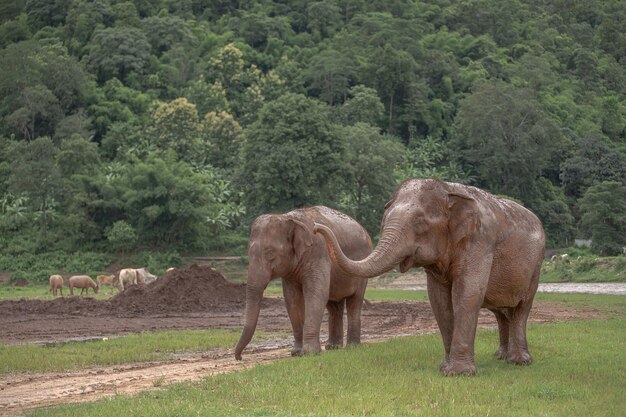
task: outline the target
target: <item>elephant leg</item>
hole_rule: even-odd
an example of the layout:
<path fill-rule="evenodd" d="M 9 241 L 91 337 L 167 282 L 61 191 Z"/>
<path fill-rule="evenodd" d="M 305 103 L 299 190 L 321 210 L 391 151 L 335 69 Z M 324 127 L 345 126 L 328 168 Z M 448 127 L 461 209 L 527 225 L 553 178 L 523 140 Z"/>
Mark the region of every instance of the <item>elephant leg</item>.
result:
<path fill-rule="evenodd" d="M 345 299 L 338 301 L 328 301 L 327 306 L 328 313 L 329 337 L 325 349 L 328 350 L 341 348 L 343 345 L 343 315 L 345 303 Z"/>
<path fill-rule="evenodd" d="M 498 350 L 494 354 L 497 359 L 506 359 L 508 350 L 509 338 L 509 319 L 505 313 L 499 310 L 495 309 L 490 309 L 495 316 L 498 324 L 499 338 L 499 346 Z"/>
<path fill-rule="evenodd" d="M 283 294 L 288 314 L 292 327 L 294 338 L 294 346 L 291 352 L 292 356 L 298 356 L 302 354 L 303 336 L 304 310 L 304 300 L 302 292 L 302 288 L 299 283 L 288 281 L 283 279 Z"/>
<path fill-rule="evenodd" d="M 508 349 L 506 353 L 506 362 L 519 365 L 530 365 L 532 362 L 532 358 L 529 352 L 526 334 L 526 327 L 528 318 L 532 304 L 532 300 L 531 300 L 521 302 L 517 307 L 511 309 L 511 316 L 509 330 Z"/>
<path fill-rule="evenodd" d="M 529 352 L 526 333 L 526 328 L 528 319 L 533 302 L 534 297 L 538 284 L 541 264 L 539 263 L 531 280 L 533 287 L 529 298 L 519 303 L 515 308 L 511 308 L 510 318 L 508 350 L 506 358 L 507 362 L 518 365 L 530 365 L 532 362 L 532 357 Z"/>
<path fill-rule="evenodd" d="M 309 273 L 305 273 L 303 279 L 303 289 L 305 309 L 304 317 L 303 340 L 303 345 L 302 350 L 303 354 L 318 353 L 321 351 L 319 336 L 325 308 L 329 295 L 330 269 L 330 262 L 310 269 Z"/>
<path fill-rule="evenodd" d="M 440 366 L 441 371 L 447 364 L 449 358 L 454 326 L 454 319 L 452 306 L 450 289 L 446 287 L 439 282 L 429 273 L 427 273 L 427 288 L 429 300 L 442 337 L 445 351 L 445 356 Z"/>
<path fill-rule="evenodd" d="M 346 299 L 348 331 L 347 334 L 347 345 L 353 345 L 360 344 L 361 328 L 361 316 L 365 290 L 365 285 L 363 289 L 359 289 L 355 294 Z"/>
<path fill-rule="evenodd" d="M 471 269 L 457 276 L 452 285 L 452 305 L 454 317 L 454 326 L 449 358 L 447 363 L 441 371 L 446 375 L 475 375 L 476 371 L 474 360 L 474 344 L 479 312 L 483 303 L 491 267 L 491 258 L 474 255 L 467 259 L 476 260 L 480 259 L 480 263 L 475 262 Z"/>

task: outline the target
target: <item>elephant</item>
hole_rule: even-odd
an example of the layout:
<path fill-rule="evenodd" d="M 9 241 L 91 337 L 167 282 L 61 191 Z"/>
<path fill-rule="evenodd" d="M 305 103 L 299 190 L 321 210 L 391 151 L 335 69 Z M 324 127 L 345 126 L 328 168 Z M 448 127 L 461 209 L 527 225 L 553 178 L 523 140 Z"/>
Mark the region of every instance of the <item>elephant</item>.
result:
<path fill-rule="evenodd" d="M 366 278 L 378 276 L 398 265 L 402 273 L 413 267 L 423 267 L 426 272 L 428 297 L 442 336 L 445 354 L 439 370 L 445 375 L 473 375 L 477 372 L 474 360 L 474 346 L 479 310 L 484 307 L 493 312 L 497 320 L 500 345 L 494 356 L 516 365 L 529 365 L 532 361 L 526 338 L 526 325 L 538 284 L 541 264 L 544 256 L 545 236 L 541 221 L 530 211 L 514 201 L 497 197 L 479 188 L 432 179 L 409 179 L 402 183 L 385 206 L 379 242 L 367 258 L 360 260 L 349 260 L 350 255 L 343 252 L 332 230 L 321 223 L 314 225 L 314 232 L 322 234 L 326 241 L 332 261 L 348 273 Z"/>
<path fill-rule="evenodd" d="M 321 352 L 320 331 L 325 305 L 328 311 L 329 337 L 326 350 L 343 346 L 343 322 L 344 306 L 347 311 L 347 344 L 352 345 L 360 343 L 361 325 L 361 312 L 367 281 L 347 274 L 331 263 L 324 239 L 312 232 L 315 223 L 326 225 L 335 234 L 343 251 L 356 259 L 362 259 L 372 251 L 372 243 L 369 234 L 357 221 L 342 213 L 324 206 L 307 207 L 282 214 L 265 214 L 256 218 L 252 224 L 248 248 L 249 263 L 246 290 L 245 325 L 235 349 L 235 358 L 241 361 L 241 353 L 250 341 L 256 329 L 263 292 L 271 280 L 282 278 L 283 294 L 294 337 L 294 346 L 291 354 L 296 356 Z"/>

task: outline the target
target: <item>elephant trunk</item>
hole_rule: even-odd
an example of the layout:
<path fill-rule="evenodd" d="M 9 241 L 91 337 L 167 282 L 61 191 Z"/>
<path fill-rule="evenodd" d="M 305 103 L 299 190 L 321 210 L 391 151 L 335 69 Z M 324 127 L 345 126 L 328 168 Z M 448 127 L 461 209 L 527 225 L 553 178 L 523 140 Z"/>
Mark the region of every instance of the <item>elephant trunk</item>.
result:
<path fill-rule="evenodd" d="M 246 299 L 245 322 L 243 330 L 235 349 L 235 357 L 237 361 L 242 359 L 241 353 L 251 340 L 254 334 L 260 312 L 260 307 L 265 287 L 248 283 L 246 289 Z"/>
<path fill-rule="evenodd" d="M 358 277 L 367 278 L 375 277 L 390 270 L 408 256 L 402 249 L 403 245 L 404 235 L 401 228 L 390 225 L 385 227 L 379 243 L 369 256 L 362 260 L 356 261 L 347 258 L 341 249 L 337 240 L 332 230 L 323 225 L 316 223 L 314 227 L 314 232 L 322 234 L 326 241 L 330 257 L 341 269 L 348 273 Z"/>

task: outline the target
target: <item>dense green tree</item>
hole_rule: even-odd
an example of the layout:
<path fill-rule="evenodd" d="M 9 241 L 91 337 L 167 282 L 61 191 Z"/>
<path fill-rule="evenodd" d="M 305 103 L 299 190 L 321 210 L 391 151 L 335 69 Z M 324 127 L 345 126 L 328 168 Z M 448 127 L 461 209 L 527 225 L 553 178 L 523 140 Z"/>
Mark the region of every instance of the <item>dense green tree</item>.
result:
<path fill-rule="evenodd" d="M 311 87 L 319 91 L 320 98 L 324 99 L 331 108 L 336 101 L 344 101 L 347 96 L 351 73 L 353 73 L 354 69 L 350 58 L 338 51 L 332 50 L 325 50 L 311 59 L 309 71 L 309 76 L 311 80 Z"/>
<path fill-rule="evenodd" d="M 89 67 L 94 70 L 100 82 L 104 82 L 114 77 L 124 82 L 130 74 L 135 73 L 142 74 L 148 65 L 150 57 L 150 45 L 145 34 L 139 29 L 128 27 L 99 29 L 95 32 L 89 45 L 89 53 L 87 60 Z"/>
<path fill-rule="evenodd" d="M 28 13 L 29 19 L 35 27 L 40 28 L 46 26 L 54 26 L 62 24 L 65 22 L 67 13 L 72 2 L 72 0 L 26 0 L 25 11 Z"/>
<path fill-rule="evenodd" d="M 107 242 L 113 250 L 124 252 L 124 251 L 133 249 L 137 245 L 138 239 L 136 231 L 131 225 L 124 221 L 120 220 L 115 222 L 106 232 Z"/>
<path fill-rule="evenodd" d="M 240 149 L 243 143 L 243 130 L 237 121 L 228 112 L 209 112 L 205 116 L 202 122 L 201 128 L 201 136 L 206 144 L 210 146 L 207 162 L 214 167 L 226 170 L 232 172 L 238 166 Z"/>
<path fill-rule="evenodd" d="M 346 145 L 345 167 L 342 175 L 345 179 L 344 190 L 339 208 L 354 217 L 373 235 L 378 233 L 385 203 L 387 202 L 397 184 L 394 172 L 395 165 L 401 160 L 404 150 L 398 138 L 382 135 L 378 128 L 364 123 L 358 123 L 352 126 L 339 127 L 339 136 Z"/>
<path fill-rule="evenodd" d="M 23 12 L 26 2 L 26 0 L 0 0 L 0 24 L 11 20 L 15 18 Z"/>
<path fill-rule="evenodd" d="M 14 127 L 13 132 L 24 138 L 31 139 L 40 135 L 52 135 L 57 122 L 63 118 L 64 113 L 68 113 L 80 105 L 87 78 L 83 70 L 75 59 L 69 55 L 67 49 L 57 41 L 47 40 L 30 40 L 10 45 L 0 52 L 0 95 L 1 99 L 0 116 L 11 119 L 3 121 Z"/>
<path fill-rule="evenodd" d="M 314 35 L 315 39 L 321 39 L 329 37 L 338 30 L 341 19 L 340 8 L 332 1 L 325 1 L 311 2 L 307 7 L 308 22 L 307 27 Z"/>
<path fill-rule="evenodd" d="M 166 51 L 172 48 L 174 45 L 185 42 L 193 42 L 194 36 L 185 20 L 177 16 L 154 16 L 142 20 L 143 29 L 147 36 L 147 39 L 152 47 L 153 55 L 160 56 Z"/>
<path fill-rule="evenodd" d="M 100 156 L 97 148 L 97 144 L 81 136 L 75 135 L 71 137 L 63 140 L 57 154 L 57 163 L 60 173 L 65 177 L 69 177 L 76 174 L 93 175 L 100 167 Z"/>
<path fill-rule="evenodd" d="M 221 183 L 219 178 L 209 171 L 195 173 L 188 164 L 169 157 L 163 160 L 155 156 L 149 156 L 144 163 L 140 161 L 126 167 L 120 176 L 116 178 L 118 198 L 123 204 L 126 221 L 136 229 L 141 247 L 166 247 L 171 244 L 184 245 L 191 247 L 201 245 L 203 240 L 209 237 L 216 218 L 224 214 L 221 210 L 226 209 L 229 205 L 218 199 L 215 190 Z M 226 212 L 226 217 L 232 213 Z"/>
<path fill-rule="evenodd" d="M 377 89 L 386 107 L 388 118 L 388 131 L 394 132 L 398 110 L 397 108 L 401 103 L 401 99 L 403 92 L 407 91 L 410 83 L 414 80 L 416 63 L 411 55 L 404 51 L 396 49 L 387 44 L 385 46 L 374 51 L 374 53 L 366 69 L 367 76 L 369 80 Z"/>
<path fill-rule="evenodd" d="M 154 111 L 151 117 L 149 132 L 151 143 L 155 148 L 161 151 L 173 150 L 178 157 L 188 162 L 204 162 L 208 154 L 208 145 L 201 140 L 201 125 L 196 107 L 184 98 L 180 98 L 168 103 L 160 104 Z"/>
<path fill-rule="evenodd" d="M 535 191 L 534 182 L 543 172 L 551 168 L 553 153 L 560 151 L 564 140 L 558 126 L 543 113 L 540 106 L 528 91 L 516 89 L 502 82 L 492 82 L 477 86 L 473 93 L 461 102 L 454 128 L 454 146 L 459 150 L 458 157 L 463 166 L 471 170 L 476 176 L 477 183 L 495 193 L 507 195 L 526 201 L 532 197 Z"/>
<path fill-rule="evenodd" d="M 576 227 L 576 221 L 567 203 L 567 199 L 562 189 L 556 186 L 545 178 L 539 178 L 536 182 L 536 189 L 535 196 L 532 200 L 528 202 L 528 206 L 542 221 L 546 235 L 546 245 L 549 247 L 559 247 L 571 245 L 575 236 Z"/>
<path fill-rule="evenodd" d="M 62 186 L 61 177 L 56 162 L 57 150 L 49 137 L 41 137 L 30 142 L 21 142 L 14 145 L 12 152 L 12 161 L 10 183 L 10 190 L 17 195 L 23 194 L 28 196 L 31 207 L 39 219 L 40 237 L 44 243 L 47 238 L 47 234 L 50 224 L 55 213 L 55 198 L 58 198 Z"/>
<path fill-rule="evenodd" d="M 54 139 L 58 141 L 59 139 L 68 138 L 75 135 L 85 138 L 92 138 L 95 132 L 92 128 L 92 121 L 86 113 L 84 109 L 80 108 L 76 113 L 70 114 L 60 120 L 56 126 L 55 131 Z"/>
<path fill-rule="evenodd" d="M 114 19 L 114 13 L 108 1 L 104 0 L 94 1 L 74 0 L 69 8 L 67 16 L 65 28 L 70 50 L 75 50 L 79 56 L 83 47 L 87 44 L 95 30 L 99 26 L 110 26 Z"/>
<path fill-rule="evenodd" d="M 383 119 L 385 109 L 375 89 L 370 88 L 363 85 L 356 85 L 349 90 L 349 97 L 342 106 L 340 110 L 339 118 L 342 123 L 350 125 L 360 122 L 369 124 L 373 126 L 380 126 Z"/>
<path fill-rule="evenodd" d="M 32 140 L 41 134 L 50 133 L 53 127 L 62 117 L 62 113 L 58 99 L 54 95 L 48 88 L 43 85 L 37 85 L 33 87 L 27 87 L 22 90 L 15 103 L 19 107 L 7 116 L 6 120 L 10 127 L 27 140 Z"/>
<path fill-rule="evenodd" d="M 243 147 L 243 156 L 241 178 L 241 185 L 244 192 L 248 215 L 252 216 L 271 211 L 287 211 L 294 208 L 317 204 L 329 204 L 337 200 L 337 176 L 342 168 L 340 163 L 343 148 L 327 118 L 327 111 L 321 103 L 298 94 L 287 94 L 274 101 L 267 103 L 261 110 L 258 120 L 245 131 L 246 141 Z"/>
<path fill-rule="evenodd" d="M 571 197 L 580 198 L 585 192 L 587 188 L 597 183 L 605 181 L 618 181 L 626 184 L 626 158 L 624 154 L 613 149 L 603 142 L 592 137 L 578 139 L 575 143 L 575 150 L 571 157 L 564 161 L 560 167 L 560 177 L 565 194 Z"/>
<path fill-rule="evenodd" d="M 9 44 L 27 40 L 32 36 L 27 21 L 27 14 L 21 14 L 16 18 L 0 24 L 0 48 L 3 48 Z"/>
<path fill-rule="evenodd" d="M 592 249 L 603 255 L 616 255 L 622 253 L 622 249 L 626 244 L 625 240 L 626 232 L 626 188 L 623 183 L 612 181 L 607 181 L 589 187 L 580 201 L 580 210 L 582 214 L 581 225 L 592 240 Z"/>
<path fill-rule="evenodd" d="M 451 152 L 447 150 L 443 141 L 430 136 L 424 138 L 412 138 L 402 154 L 402 158 L 395 171 L 398 183 L 408 178 L 437 178 L 448 181 L 465 183 L 471 178 L 452 158 Z"/>
<path fill-rule="evenodd" d="M 141 120 L 148 112 L 151 102 L 149 96 L 141 92 L 125 86 L 116 78 L 112 78 L 105 83 L 102 88 L 92 86 L 93 95 L 90 99 L 91 103 L 88 108 L 87 112 L 91 119 L 95 130 L 95 136 L 96 140 L 100 140 L 107 132 L 112 125 L 116 123 L 132 123 Z"/>

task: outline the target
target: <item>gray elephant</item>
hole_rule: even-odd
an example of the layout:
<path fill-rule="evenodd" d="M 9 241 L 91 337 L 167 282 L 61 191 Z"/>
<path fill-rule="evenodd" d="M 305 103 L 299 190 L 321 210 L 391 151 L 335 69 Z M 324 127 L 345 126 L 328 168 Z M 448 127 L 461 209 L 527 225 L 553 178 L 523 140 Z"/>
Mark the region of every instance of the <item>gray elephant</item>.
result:
<path fill-rule="evenodd" d="M 498 323 L 500 342 L 496 357 L 522 366 L 532 362 L 526 339 L 526 324 L 538 285 L 540 269 L 544 253 L 545 236 L 541 222 L 533 213 L 513 201 L 499 198 L 475 187 L 429 179 L 414 179 L 403 182 L 386 206 L 378 245 L 368 257 L 359 261 L 351 260 L 338 244 L 333 231 L 322 224 L 316 225 L 314 230 L 325 236 L 332 260 L 348 273 L 364 277 L 373 277 L 388 271 L 399 264 L 402 273 L 413 267 L 424 267 L 427 275 L 428 296 L 443 339 L 445 357 L 439 369 L 446 375 L 475 374 L 474 341 L 480 307 L 486 308 L 494 313 Z"/>
<path fill-rule="evenodd" d="M 344 272 L 331 263 L 323 237 L 312 234 L 314 223 L 322 224 L 333 231 L 342 250 L 354 259 L 362 259 L 370 253 L 372 248 L 371 239 L 363 227 L 347 215 L 323 206 L 299 209 L 283 214 L 268 214 L 259 216 L 252 224 L 248 250 L 249 262 L 246 295 L 245 327 L 235 350 L 235 358 L 241 361 L 241 353 L 251 340 L 256 328 L 264 290 L 272 279 L 283 278 L 283 293 L 295 340 L 292 355 L 315 353 L 321 352 L 319 336 L 325 306 L 329 314 L 329 338 L 326 349 L 337 348 L 343 345 L 343 319 L 344 305 L 347 310 L 347 344 L 360 344 L 361 312 L 367 281 Z"/>

